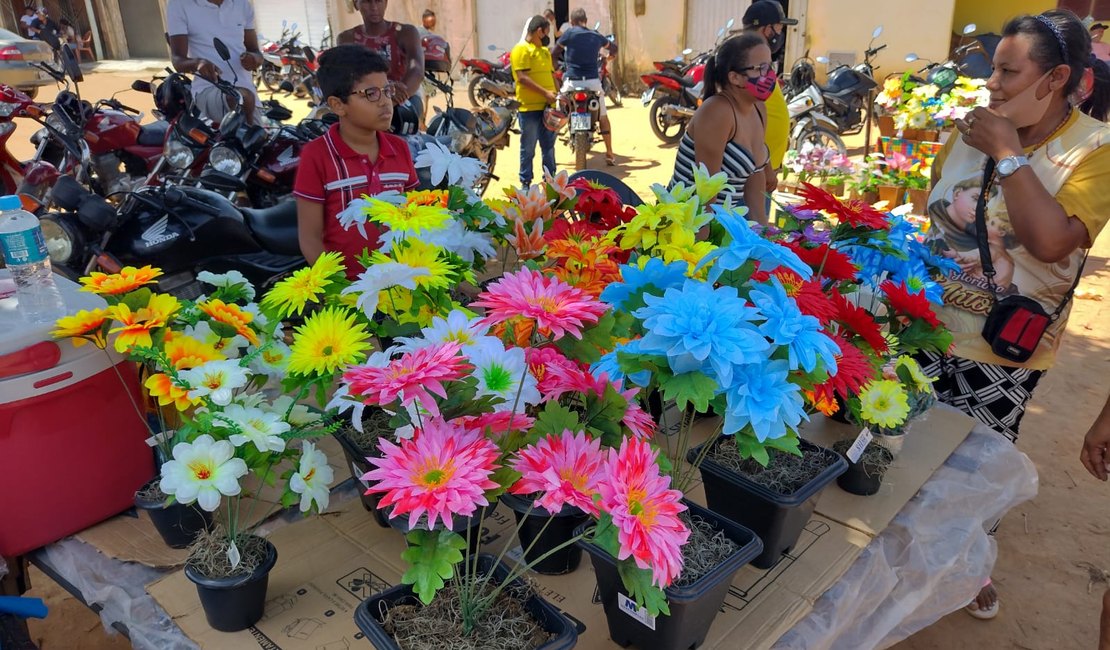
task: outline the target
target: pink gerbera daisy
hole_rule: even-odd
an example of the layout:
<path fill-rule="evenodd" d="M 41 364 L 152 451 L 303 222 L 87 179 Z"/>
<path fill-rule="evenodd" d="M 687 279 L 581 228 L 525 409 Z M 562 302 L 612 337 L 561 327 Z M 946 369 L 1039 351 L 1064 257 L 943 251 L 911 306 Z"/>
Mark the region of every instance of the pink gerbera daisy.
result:
<path fill-rule="evenodd" d="M 550 365 L 546 371 L 546 375 L 539 385 L 543 401 L 552 401 L 557 400 L 567 393 L 572 393 L 603 398 L 606 390 L 610 386 L 627 401 L 627 407 L 620 421 L 636 436 L 643 438 L 650 437 L 655 432 L 656 424 L 650 415 L 641 408 L 636 399 L 639 392 L 638 388 L 623 389 L 619 383 L 609 379 L 607 373 L 594 374 L 587 370 L 571 365 Z"/>
<path fill-rule="evenodd" d="M 390 518 L 409 513 L 409 528 L 415 528 L 422 515 L 428 514 L 427 527 L 431 530 L 439 519 L 449 529 L 453 524 L 453 516 L 470 517 L 479 507 L 489 505 L 484 492 L 498 486 L 490 477 L 498 467 L 496 463 L 500 453 L 496 445 L 476 432 L 466 430 L 456 422 L 446 422 L 439 418 L 430 418 L 412 439 L 400 440 L 400 447 L 383 437 L 378 444 L 384 456 L 366 459 L 377 467 L 362 476 L 362 480 L 373 482 L 367 493 L 385 493 L 378 508 L 393 506 Z"/>
<path fill-rule="evenodd" d="M 546 276 L 540 272 L 525 268 L 515 273 L 506 275 L 487 289 L 472 306 L 486 308 L 485 324 L 499 324 L 521 317 L 534 321 L 539 332 L 557 339 L 567 334 L 580 339 L 583 325 L 597 322 L 607 307 L 587 293 L 555 278 Z"/>
<path fill-rule="evenodd" d="M 440 412 L 432 394 L 446 399 L 447 395 L 443 383 L 461 379 L 472 367 L 460 356 L 461 342 L 447 342 L 442 344 L 422 348 L 406 353 L 395 359 L 387 359 L 385 365 L 379 366 L 370 365 L 354 366 L 344 373 L 343 380 L 350 388 L 350 395 L 363 398 L 364 403 L 385 406 L 399 399 L 404 407 L 415 401 L 429 413 L 436 416 Z"/>
<path fill-rule="evenodd" d="M 532 347 L 526 349 L 526 359 L 531 373 L 537 380 L 537 387 L 541 394 L 546 396 L 559 381 L 560 375 L 552 372 L 556 368 L 561 369 L 563 374 L 576 372 L 578 369 L 575 363 L 569 359 L 555 346 L 550 345 L 536 348 Z"/>
<path fill-rule="evenodd" d="M 522 449 L 512 467 L 523 476 L 509 491 L 515 494 L 530 494 L 542 492 L 534 504 L 553 514 L 559 513 L 565 505 L 573 506 L 596 516 L 598 512 L 594 499 L 601 476 L 601 467 L 605 460 L 600 448 L 600 440 L 589 438 L 584 432 L 576 433 L 566 430 L 559 436 L 550 435 L 540 440 L 534 445 Z"/>
<path fill-rule="evenodd" d="M 457 419 L 461 425 L 469 431 L 474 431 L 495 440 L 511 432 L 527 432 L 533 425 L 535 421 L 532 417 L 521 414 L 515 414 L 510 411 L 498 411 L 491 413 L 486 413 L 475 416 L 463 416 Z"/>
<path fill-rule="evenodd" d="M 605 469 L 606 475 L 599 485 L 600 509 L 611 516 L 618 532 L 619 560 L 632 557 L 638 567 L 652 570 L 654 583 L 661 588 L 667 587 L 679 574 L 682 568 L 681 548 L 689 536 L 689 531 L 679 517 L 679 513 L 688 508 L 681 503 L 682 493 L 670 488 L 670 477 L 660 475 L 656 452 L 646 440 L 625 438 L 619 450 L 610 449 Z"/>

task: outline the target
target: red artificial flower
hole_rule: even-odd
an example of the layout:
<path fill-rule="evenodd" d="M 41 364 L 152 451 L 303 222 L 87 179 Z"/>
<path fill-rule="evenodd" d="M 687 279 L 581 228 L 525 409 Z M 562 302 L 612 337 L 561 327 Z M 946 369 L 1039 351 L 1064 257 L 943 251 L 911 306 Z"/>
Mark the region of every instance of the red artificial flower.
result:
<path fill-rule="evenodd" d="M 877 230 L 888 230 L 891 225 L 884 214 L 876 210 L 864 201 L 858 200 L 842 201 L 827 191 L 807 183 L 803 183 L 804 187 L 799 194 L 804 200 L 797 208 L 804 210 L 814 210 L 826 212 L 834 216 L 838 222 L 848 224 L 853 227 L 862 227 Z"/>
<path fill-rule="evenodd" d="M 583 220 L 574 221 L 563 219 L 556 219 L 550 230 L 544 232 L 544 237 L 549 243 L 560 240 L 567 240 L 581 244 L 600 238 L 604 233 L 595 225 Z"/>
<path fill-rule="evenodd" d="M 590 221 L 606 230 L 611 229 L 631 219 L 637 213 L 630 207 L 625 206 L 616 191 L 600 183 L 584 178 L 577 178 L 569 185 L 578 191 L 578 199 L 575 210 Z"/>
<path fill-rule="evenodd" d="M 878 371 L 876 365 L 857 347 L 848 342 L 844 337 L 838 335 L 831 337 L 841 351 L 836 356 L 837 372 L 826 382 L 816 387 L 815 392 L 818 397 L 828 397 L 830 390 L 844 399 L 857 395 L 862 387 L 878 377 Z"/>
<path fill-rule="evenodd" d="M 896 285 L 891 279 L 882 283 L 881 288 L 884 293 L 893 312 L 914 319 L 923 319 L 933 328 L 940 327 L 941 323 L 933 310 L 929 301 L 924 292 L 912 293 L 904 282 Z"/>
<path fill-rule="evenodd" d="M 822 244 L 813 248 L 806 248 L 796 241 L 782 244 L 794 252 L 799 258 L 813 269 L 815 273 L 834 281 L 855 280 L 859 269 L 852 262 L 850 257 L 826 244 Z"/>
<path fill-rule="evenodd" d="M 838 314 L 838 308 L 830 299 L 818 280 L 810 280 L 803 283 L 793 297 L 802 313 L 816 317 L 823 326 L 835 319 Z"/>
<path fill-rule="evenodd" d="M 871 314 L 864 309 L 853 304 L 835 289 L 830 294 L 830 299 L 837 310 L 836 321 L 840 323 L 850 331 L 864 339 L 878 354 L 888 351 L 888 345 L 881 332 L 880 327 Z"/>

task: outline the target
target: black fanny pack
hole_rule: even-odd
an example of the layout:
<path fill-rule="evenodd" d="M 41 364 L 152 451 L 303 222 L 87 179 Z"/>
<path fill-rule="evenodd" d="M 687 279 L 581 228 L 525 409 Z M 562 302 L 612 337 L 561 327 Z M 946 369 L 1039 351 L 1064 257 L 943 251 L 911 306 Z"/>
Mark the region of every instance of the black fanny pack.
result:
<path fill-rule="evenodd" d="M 982 336 L 990 345 L 993 353 L 1002 358 L 1019 363 L 1027 361 L 1035 352 L 1048 327 L 1058 319 L 1071 299 L 1080 280 L 1087 257 L 1085 254 L 1077 272 L 1075 280 L 1060 304 L 1051 314 L 1037 301 L 1025 296 L 1015 295 L 998 300 L 997 289 L 993 279 L 996 273 L 992 261 L 986 229 L 985 209 L 995 167 L 995 160 L 988 158 L 984 172 L 982 186 L 975 212 L 977 244 L 983 272 L 992 300 L 992 306 L 982 330 Z"/>

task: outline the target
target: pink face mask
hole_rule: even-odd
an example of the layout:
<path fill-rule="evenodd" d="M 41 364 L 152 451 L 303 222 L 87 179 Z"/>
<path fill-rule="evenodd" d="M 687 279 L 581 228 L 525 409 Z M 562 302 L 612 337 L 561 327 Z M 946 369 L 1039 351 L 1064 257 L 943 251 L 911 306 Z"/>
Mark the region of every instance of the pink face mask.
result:
<path fill-rule="evenodd" d="M 745 83 L 745 88 L 757 101 L 765 101 L 770 97 L 773 92 L 778 79 L 776 74 L 772 69 L 766 74 L 753 79 L 749 77 Z"/>
<path fill-rule="evenodd" d="M 997 111 L 1012 122 L 1016 128 L 1023 128 L 1035 125 L 1043 119 L 1049 108 L 1053 94 L 1050 88 L 1044 83 L 1052 72 L 1051 70 L 1043 75 L 1028 87 L 998 107 Z M 1042 91 L 1044 85 L 1043 96 L 1039 96 Z"/>

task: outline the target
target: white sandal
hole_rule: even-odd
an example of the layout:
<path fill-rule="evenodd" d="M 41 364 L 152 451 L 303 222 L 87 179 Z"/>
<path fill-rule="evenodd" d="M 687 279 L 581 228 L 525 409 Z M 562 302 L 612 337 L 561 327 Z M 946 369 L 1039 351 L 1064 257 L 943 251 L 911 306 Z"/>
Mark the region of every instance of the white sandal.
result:
<path fill-rule="evenodd" d="M 994 603 L 988 608 L 983 609 L 979 607 L 976 601 L 977 595 L 964 609 L 968 614 L 977 619 L 982 620 L 990 620 L 995 618 L 999 612 L 1000 599 L 996 598 Z M 992 582 L 988 578 L 983 585 L 983 587 L 991 586 Z"/>

